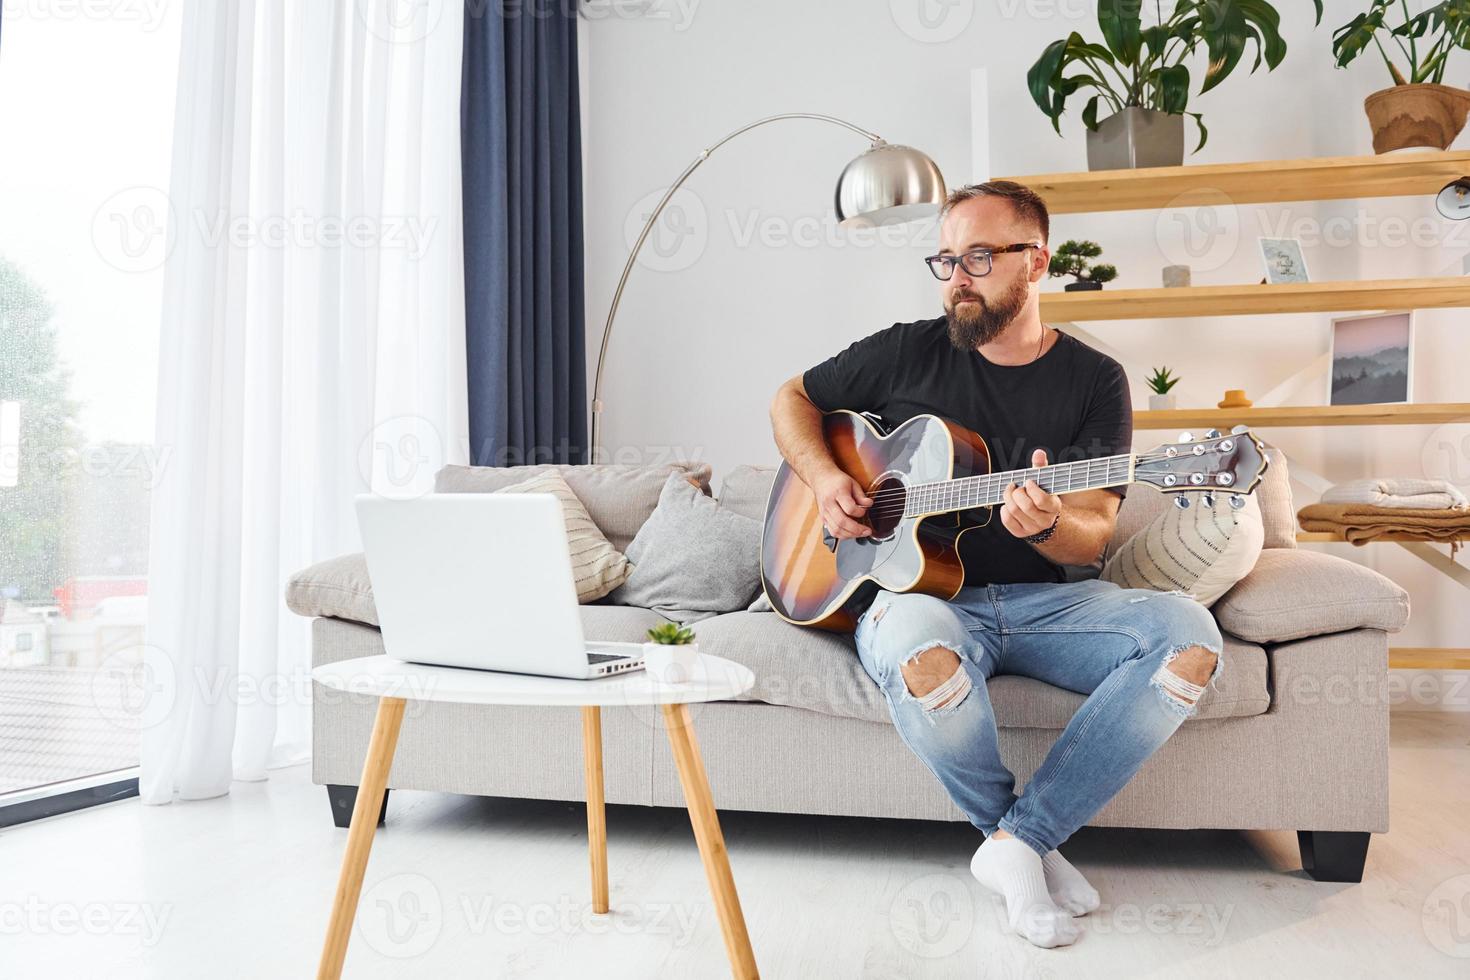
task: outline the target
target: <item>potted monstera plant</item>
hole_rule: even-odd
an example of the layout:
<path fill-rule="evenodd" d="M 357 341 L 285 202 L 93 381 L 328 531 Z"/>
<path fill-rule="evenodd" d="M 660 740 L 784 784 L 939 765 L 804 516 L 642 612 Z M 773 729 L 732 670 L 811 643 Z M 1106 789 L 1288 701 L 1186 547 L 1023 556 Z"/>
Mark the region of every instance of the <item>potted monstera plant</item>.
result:
<path fill-rule="evenodd" d="M 1199 92 L 1208 92 L 1226 79 L 1253 46 L 1252 72 L 1264 61 L 1270 70 L 1278 67 L 1288 48 L 1279 31 L 1279 14 L 1269 0 L 1177 0 L 1166 17 L 1162 0 L 1150 5 L 1141 0 L 1099 0 L 1097 17 L 1103 43 L 1089 42 L 1076 32 L 1049 45 L 1027 74 L 1030 94 L 1060 135 L 1060 119 L 1071 97 L 1091 91 L 1081 113 L 1087 133 L 1088 169 L 1092 170 L 1181 165 L 1184 158 L 1184 115 L 1193 117 L 1200 133 L 1196 153 L 1209 138 L 1200 113 L 1188 111 L 1192 78 L 1189 63 L 1202 46 L 1207 56 Z M 1156 23 L 1143 25 L 1144 6 L 1149 6 Z M 1320 23 L 1322 0 L 1312 0 Z"/>
<path fill-rule="evenodd" d="M 1470 0 L 1446 0 L 1411 16 L 1404 0 L 1372 0 L 1368 9 L 1334 32 L 1333 49 L 1338 67 L 1345 67 L 1370 48 L 1382 57 L 1394 85 L 1368 95 L 1364 106 L 1370 123 L 1375 151 L 1380 154 L 1410 147 L 1448 148 L 1464 127 L 1470 107 L 1470 92 L 1443 84 L 1449 54 L 1457 48 L 1470 48 Z M 1385 35 L 1408 70 L 1403 72 L 1383 44 Z M 1399 21 L 1395 27 L 1388 23 L 1390 16 Z"/>

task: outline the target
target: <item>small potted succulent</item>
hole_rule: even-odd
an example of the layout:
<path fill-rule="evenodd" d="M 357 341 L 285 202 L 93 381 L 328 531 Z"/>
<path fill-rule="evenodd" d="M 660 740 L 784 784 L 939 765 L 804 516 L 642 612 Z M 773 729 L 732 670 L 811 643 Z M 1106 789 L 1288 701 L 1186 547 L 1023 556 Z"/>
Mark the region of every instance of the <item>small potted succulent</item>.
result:
<path fill-rule="evenodd" d="M 1177 383 L 1180 378 L 1171 375 L 1170 370 L 1166 367 L 1154 368 L 1154 373 L 1148 377 L 1147 382 L 1152 392 L 1149 397 L 1149 409 L 1153 411 L 1173 410 L 1176 406 L 1175 395 L 1170 392 Z"/>
<path fill-rule="evenodd" d="M 1465 125 L 1470 105 L 1470 91 L 1442 84 L 1450 52 L 1470 47 L 1470 4 L 1463 0 L 1444 0 L 1412 16 L 1403 0 L 1371 0 L 1369 8 L 1333 34 L 1333 49 L 1338 67 L 1345 67 L 1372 46 L 1382 58 L 1394 85 L 1370 94 L 1364 104 L 1372 131 L 1374 151 L 1380 154 L 1409 147 L 1448 148 Z M 1386 34 L 1409 71 L 1406 75 L 1385 50 L 1380 34 Z M 1396 27 L 1385 23 L 1390 13 L 1402 20 Z"/>
<path fill-rule="evenodd" d="M 663 683 L 676 684 L 684 683 L 692 679 L 698 658 L 698 648 L 695 632 L 676 623 L 668 622 L 647 630 L 648 640 L 643 643 L 645 668 L 655 679 Z"/>
<path fill-rule="evenodd" d="M 1096 242 L 1068 240 L 1060 245 L 1053 254 L 1049 266 L 1049 272 L 1052 277 L 1073 276 L 1075 281 L 1064 285 L 1064 291 L 1085 291 L 1101 289 L 1103 284 L 1116 278 L 1117 268 L 1109 264 L 1093 264 L 1089 261 L 1102 255 L 1102 248 Z"/>

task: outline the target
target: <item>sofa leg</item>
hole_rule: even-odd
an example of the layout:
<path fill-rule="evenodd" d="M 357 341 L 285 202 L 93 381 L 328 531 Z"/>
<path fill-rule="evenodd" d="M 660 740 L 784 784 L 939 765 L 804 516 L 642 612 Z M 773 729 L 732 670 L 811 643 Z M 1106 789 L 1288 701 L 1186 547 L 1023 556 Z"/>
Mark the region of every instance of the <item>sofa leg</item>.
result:
<path fill-rule="evenodd" d="M 333 820 L 336 827 L 345 829 L 349 827 L 358 791 L 358 786 L 326 784 Z M 384 826 L 388 800 L 390 790 L 385 789 L 377 826 Z"/>
<path fill-rule="evenodd" d="M 1303 868 L 1315 880 L 1327 882 L 1361 882 L 1371 835 L 1366 832 L 1312 831 L 1298 831 L 1297 835 Z"/>

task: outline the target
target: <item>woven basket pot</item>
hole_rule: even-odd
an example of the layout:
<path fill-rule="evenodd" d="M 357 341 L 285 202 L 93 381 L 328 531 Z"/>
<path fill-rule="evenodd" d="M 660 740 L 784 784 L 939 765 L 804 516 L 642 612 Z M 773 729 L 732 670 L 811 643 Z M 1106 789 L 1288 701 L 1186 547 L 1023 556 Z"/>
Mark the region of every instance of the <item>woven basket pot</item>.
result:
<path fill-rule="evenodd" d="M 1394 86 L 1374 93 L 1366 98 L 1364 105 L 1372 129 L 1374 150 L 1380 154 L 1411 147 L 1447 149 L 1464 127 L 1470 107 L 1470 92 L 1448 86 L 1424 83 Z"/>

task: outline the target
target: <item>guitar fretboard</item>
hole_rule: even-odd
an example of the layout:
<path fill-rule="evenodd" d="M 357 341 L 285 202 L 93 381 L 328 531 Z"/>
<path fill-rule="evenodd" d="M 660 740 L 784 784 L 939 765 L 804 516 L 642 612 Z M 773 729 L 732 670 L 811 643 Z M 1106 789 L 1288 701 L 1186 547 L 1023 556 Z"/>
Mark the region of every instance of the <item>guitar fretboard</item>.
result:
<path fill-rule="evenodd" d="M 906 490 L 905 517 L 962 510 L 1001 504 L 1003 491 L 1010 484 L 1022 485 L 1028 480 L 1035 480 L 1040 487 L 1050 493 L 1058 494 L 1123 485 L 1131 482 L 1135 457 L 1131 454 L 1104 457 L 909 486 Z"/>

